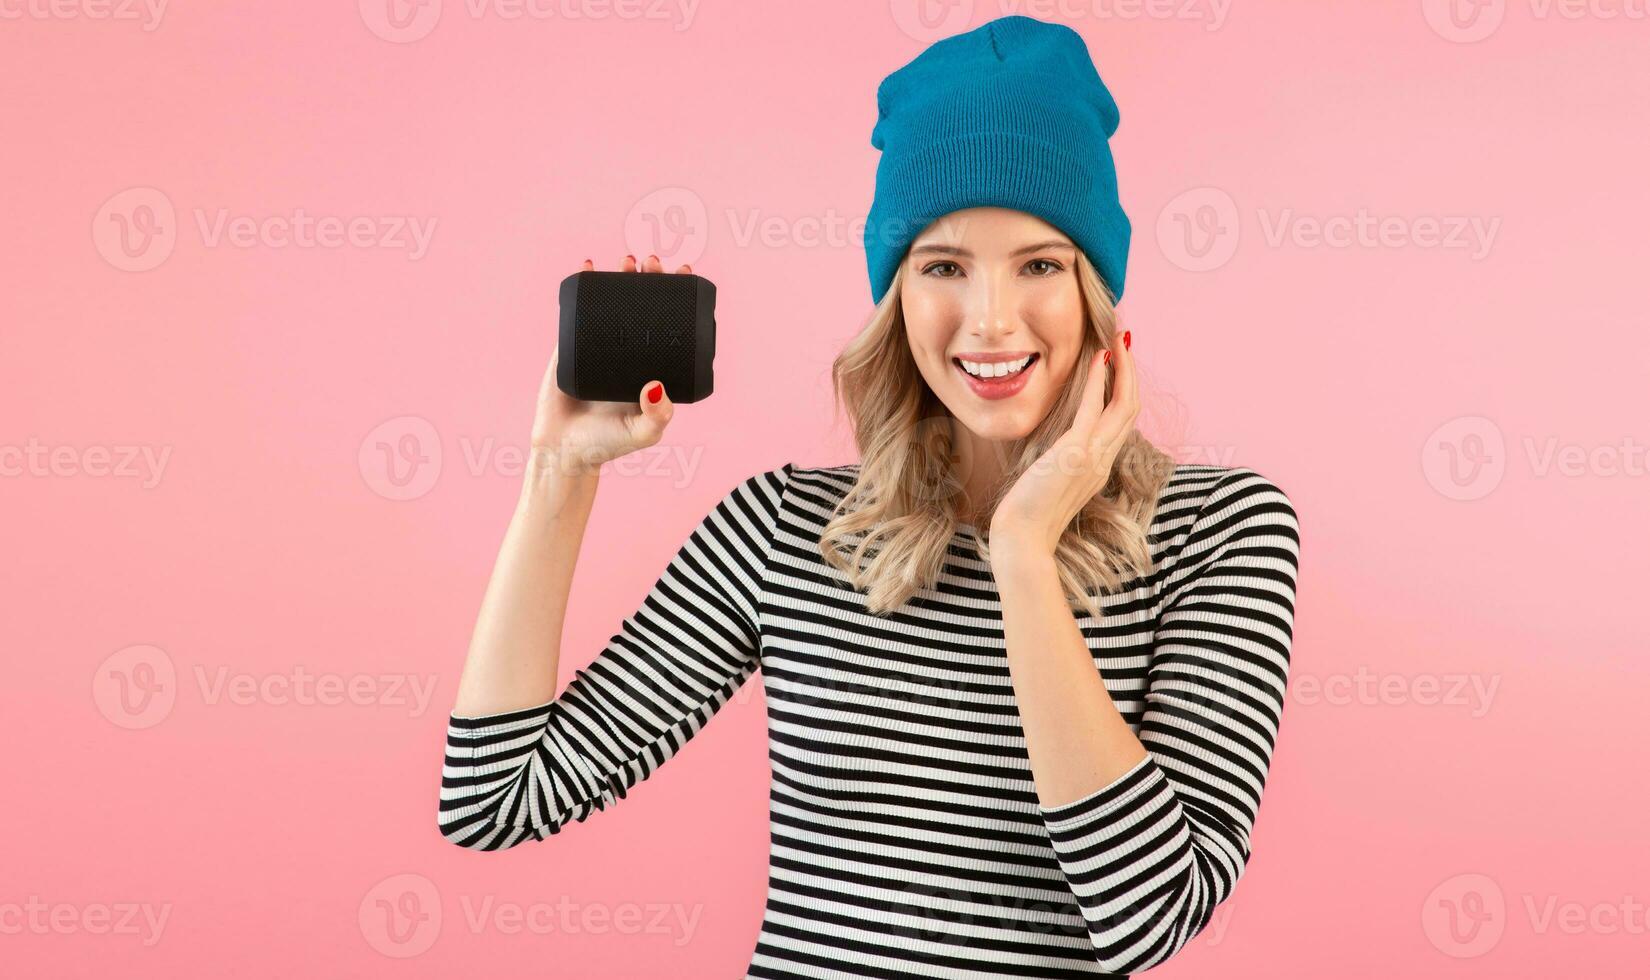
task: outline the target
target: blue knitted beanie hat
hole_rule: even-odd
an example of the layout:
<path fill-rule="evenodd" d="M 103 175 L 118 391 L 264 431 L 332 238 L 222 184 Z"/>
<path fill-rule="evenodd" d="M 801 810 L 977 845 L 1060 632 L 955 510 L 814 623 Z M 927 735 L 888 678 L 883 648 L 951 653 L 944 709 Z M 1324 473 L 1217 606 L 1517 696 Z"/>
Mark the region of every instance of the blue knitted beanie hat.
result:
<path fill-rule="evenodd" d="M 1119 200 L 1109 139 L 1120 121 L 1117 105 L 1099 76 L 1081 36 L 1071 28 L 1016 14 L 992 20 L 970 31 L 939 40 L 882 80 L 877 90 L 878 118 L 870 140 L 880 151 L 874 198 L 863 237 L 874 302 L 880 302 L 911 242 L 936 218 L 969 206 L 999 206 L 1027 212 L 1056 226 L 1085 252 L 1116 299 L 1122 296 L 1131 227 Z"/>

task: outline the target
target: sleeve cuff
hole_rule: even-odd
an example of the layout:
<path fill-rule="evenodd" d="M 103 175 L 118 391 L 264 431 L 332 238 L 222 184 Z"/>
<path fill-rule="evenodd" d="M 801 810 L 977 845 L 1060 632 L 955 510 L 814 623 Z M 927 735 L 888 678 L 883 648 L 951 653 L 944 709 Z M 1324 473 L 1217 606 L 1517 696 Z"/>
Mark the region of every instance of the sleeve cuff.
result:
<path fill-rule="evenodd" d="M 553 698 L 540 704 L 520 709 L 474 716 L 451 715 L 449 719 L 449 734 L 457 738 L 466 738 L 520 730 L 543 728 L 556 702 Z"/>
<path fill-rule="evenodd" d="M 1163 785 L 1166 777 L 1153 758 L 1148 754 L 1127 771 L 1106 785 L 1074 801 L 1054 806 L 1037 805 L 1047 829 L 1056 833 L 1080 828 L 1090 824 L 1098 818 L 1124 808 Z"/>

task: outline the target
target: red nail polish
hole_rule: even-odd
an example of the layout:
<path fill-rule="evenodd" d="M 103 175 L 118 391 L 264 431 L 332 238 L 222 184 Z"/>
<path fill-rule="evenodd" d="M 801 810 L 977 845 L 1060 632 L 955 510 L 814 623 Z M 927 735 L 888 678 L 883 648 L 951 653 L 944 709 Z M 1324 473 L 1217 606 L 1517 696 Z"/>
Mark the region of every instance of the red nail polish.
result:
<path fill-rule="evenodd" d="M 631 254 L 627 254 L 625 258 L 634 263 L 635 261 L 635 256 Z"/>
<path fill-rule="evenodd" d="M 1112 355 L 1110 349 L 1104 351 L 1102 362 L 1104 366 L 1109 364 Z"/>
<path fill-rule="evenodd" d="M 658 403 L 662 395 L 662 385 L 655 383 L 649 387 L 647 394 L 648 399 L 650 403 Z"/>
<path fill-rule="evenodd" d="M 1124 333 L 1123 338 L 1125 349 L 1131 349 L 1131 331 L 1126 330 Z"/>

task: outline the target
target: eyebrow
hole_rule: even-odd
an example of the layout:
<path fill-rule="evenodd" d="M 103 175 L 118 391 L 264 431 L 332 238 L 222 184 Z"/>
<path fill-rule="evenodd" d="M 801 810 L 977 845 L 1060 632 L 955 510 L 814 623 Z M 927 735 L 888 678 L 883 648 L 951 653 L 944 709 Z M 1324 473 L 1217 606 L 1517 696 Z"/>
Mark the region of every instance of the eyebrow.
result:
<path fill-rule="evenodd" d="M 972 258 L 974 254 L 962 247 L 936 243 L 918 245 L 910 250 L 912 255 L 927 253 L 955 255 L 961 257 Z M 1047 240 L 1023 246 L 1010 253 L 1011 258 L 1034 252 L 1058 248 L 1076 249 L 1072 242 L 1059 240 Z"/>

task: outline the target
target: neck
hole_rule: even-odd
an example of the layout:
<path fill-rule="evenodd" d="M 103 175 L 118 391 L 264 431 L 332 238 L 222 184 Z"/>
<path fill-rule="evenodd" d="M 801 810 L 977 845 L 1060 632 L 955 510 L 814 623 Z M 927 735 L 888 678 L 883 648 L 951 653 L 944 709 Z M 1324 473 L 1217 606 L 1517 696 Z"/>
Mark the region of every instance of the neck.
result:
<path fill-rule="evenodd" d="M 957 457 L 955 461 L 956 472 L 961 475 L 963 502 L 960 508 L 963 522 L 980 527 L 983 516 L 981 509 L 996 488 L 1002 477 L 1003 469 L 1003 447 L 998 442 L 980 437 L 952 417 L 951 422 L 952 441 Z"/>

